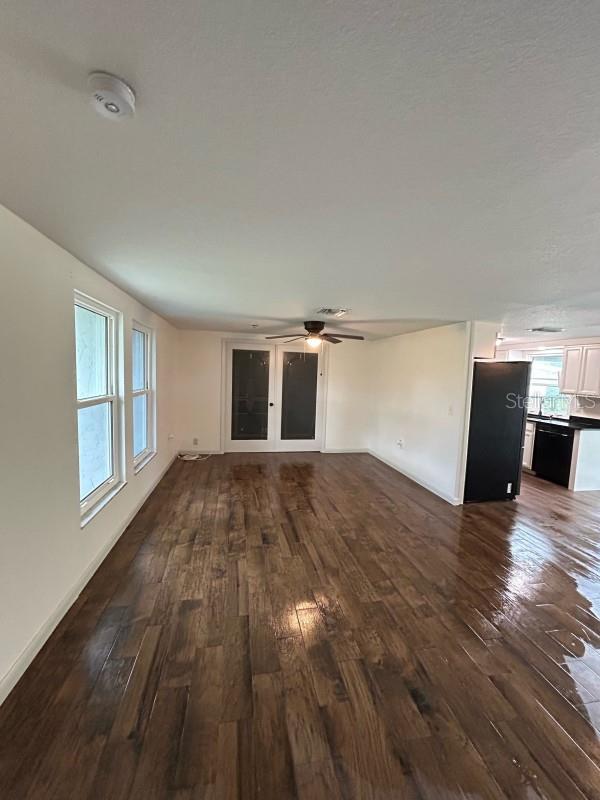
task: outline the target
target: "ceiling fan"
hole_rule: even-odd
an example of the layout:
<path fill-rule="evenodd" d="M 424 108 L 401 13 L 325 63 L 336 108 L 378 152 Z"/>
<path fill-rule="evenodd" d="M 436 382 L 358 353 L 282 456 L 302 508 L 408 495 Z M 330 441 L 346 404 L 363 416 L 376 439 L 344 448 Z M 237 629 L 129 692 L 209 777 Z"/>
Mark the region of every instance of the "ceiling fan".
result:
<path fill-rule="evenodd" d="M 307 333 L 277 335 L 273 336 L 267 336 L 266 339 L 287 339 L 287 343 L 300 339 L 304 339 L 309 346 L 316 348 L 324 341 L 334 344 L 341 343 L 342 339 L 359 340 L 364 340 L 364 336 L 357 335 L 339 334 L 331 335 L 333 334 L 322 333 L 326 323 L 319 321 L 304 321 L 304 326 Z"/>

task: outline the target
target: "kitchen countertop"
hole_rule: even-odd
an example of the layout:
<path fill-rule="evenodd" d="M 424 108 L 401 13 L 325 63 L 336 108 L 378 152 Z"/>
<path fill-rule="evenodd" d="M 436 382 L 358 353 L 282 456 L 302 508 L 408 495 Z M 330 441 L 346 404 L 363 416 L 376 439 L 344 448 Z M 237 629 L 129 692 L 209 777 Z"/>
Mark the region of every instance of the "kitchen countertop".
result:
<path fill-rule="evenodd" d="M 600 430 L 600 420 L 578 417 L 571 417 L 568 419 L 549 418 L 532 415 L 527 415 L 527 422 L 542 423 L 558 427 L 567 428 L 574 430 Z"/>

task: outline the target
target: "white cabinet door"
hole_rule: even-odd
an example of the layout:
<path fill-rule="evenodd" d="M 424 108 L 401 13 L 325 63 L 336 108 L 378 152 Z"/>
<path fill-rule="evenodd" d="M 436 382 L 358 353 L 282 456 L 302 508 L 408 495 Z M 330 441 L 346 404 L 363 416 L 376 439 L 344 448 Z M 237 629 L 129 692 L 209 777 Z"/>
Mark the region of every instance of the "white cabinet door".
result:
<path fill-rule="evenodd" d="M 567 347 L 564 351 L 563 365 L 560 380 L 560 389 L 563 394 L 578 394 L 579 392 L 582 358 L 582 347 Z"/>
<path fill-rule="evenodd" d="M 589 396 L 600 396 L 600 345 L 590 345 L 583 348 L 581 372 L 580 374 L 578 394 Z"/>
<path fill-rule="evenodd" d="M 526 425 L 523 453 L 523 466 L 528 469 L 531 469 L 532 465 L 533 452 L 535 433 L 535 424 L 527 422 Z"/>

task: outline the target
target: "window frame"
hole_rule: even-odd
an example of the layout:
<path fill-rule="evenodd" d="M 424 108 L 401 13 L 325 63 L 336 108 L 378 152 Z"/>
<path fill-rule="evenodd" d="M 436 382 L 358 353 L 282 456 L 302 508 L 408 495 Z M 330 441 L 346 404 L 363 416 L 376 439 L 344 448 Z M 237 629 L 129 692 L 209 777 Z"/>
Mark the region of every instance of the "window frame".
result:
<path fill-rule="evenodd" d="M 134 471 L 134 475 L 141 471 L 157 453 L 156 440 L 156 402 L 155 379 L 155 337 L 154 330 L 148 326 L 133 319 L 131 327 L 130 343 L 131 349 L 130 377 L 131 383 L 131 440 Z M 146 396 L 146 448 L 136 455 L 133 453 L 134 443 L 134 399 L 139 396 Z M 133 386 L 134 365 L 133 360 L 133 341 L 134 331 L 144 335 L 146 344 L 144 356 L 145 366 L 145 385 L 143 389 L 135 390 Z"/>
<path fill-rule="evenodd" d="M 562 360 L 561 369 L 561 373 L 564 366 L 565 347 L 545 347 L 542 349 L 531 349 L 522 351 L 525 359 L 531 362 L 532 366 L 535 358 L 541 358 L 547 356 L 560 356 Z M 534 416 L 540 416 L 541 412 L 541 405 L 534 411 L 530 406 L 527 411 Z M 552 416 L 558 419 L 569 419 L 569 411 L 565 416 L 558 414 Z M 531 374 L 528 389 L 528 398 L 531 385 L 532 376 Z M 559 393 L 561 397 L 560 388 L 560 372 L 559 375 L 558 383 Z"/>
<path fill-rule="evenodd" d="M 75 364 L 75 397 L 77 428 L 78 433 L 77 438 L 78 468 L 79 470 L 79 409 L 110 403 L 111 436 L 112 475 L 89 494 L 80 501 L 81 527 L 84 527 L 95 514 L 105 506 L 126 483 L 122 457 L 123 449 L 120 394 L 119 389 L 119 336 L 122 313 L 79 291 L 74 291 L 73 312 L 75 316 L 75 307 L 78 306 L 107 318 L 107 332 L 106 341 L 107 393 L 93 397 L 80 400 L 77 395 L 77 377 Z M 76 333 L 75 329 L 75 351 L 77 346 Z"/>

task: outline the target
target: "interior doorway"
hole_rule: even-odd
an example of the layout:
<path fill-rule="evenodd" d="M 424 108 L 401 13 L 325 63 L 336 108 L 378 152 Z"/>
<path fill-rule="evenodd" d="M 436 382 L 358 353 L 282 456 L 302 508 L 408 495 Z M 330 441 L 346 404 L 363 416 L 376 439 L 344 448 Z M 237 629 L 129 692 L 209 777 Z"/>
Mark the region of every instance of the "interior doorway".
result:
<path fill-rule="evenodd" d="M 232 341 L 227 343 L 224 428 L 224 451 L 231 452 L 319 451 L 322 444 L 324 391 L 323 381 L 324 365 L 323 345 L 314 350 L 303 345 Z"/>

